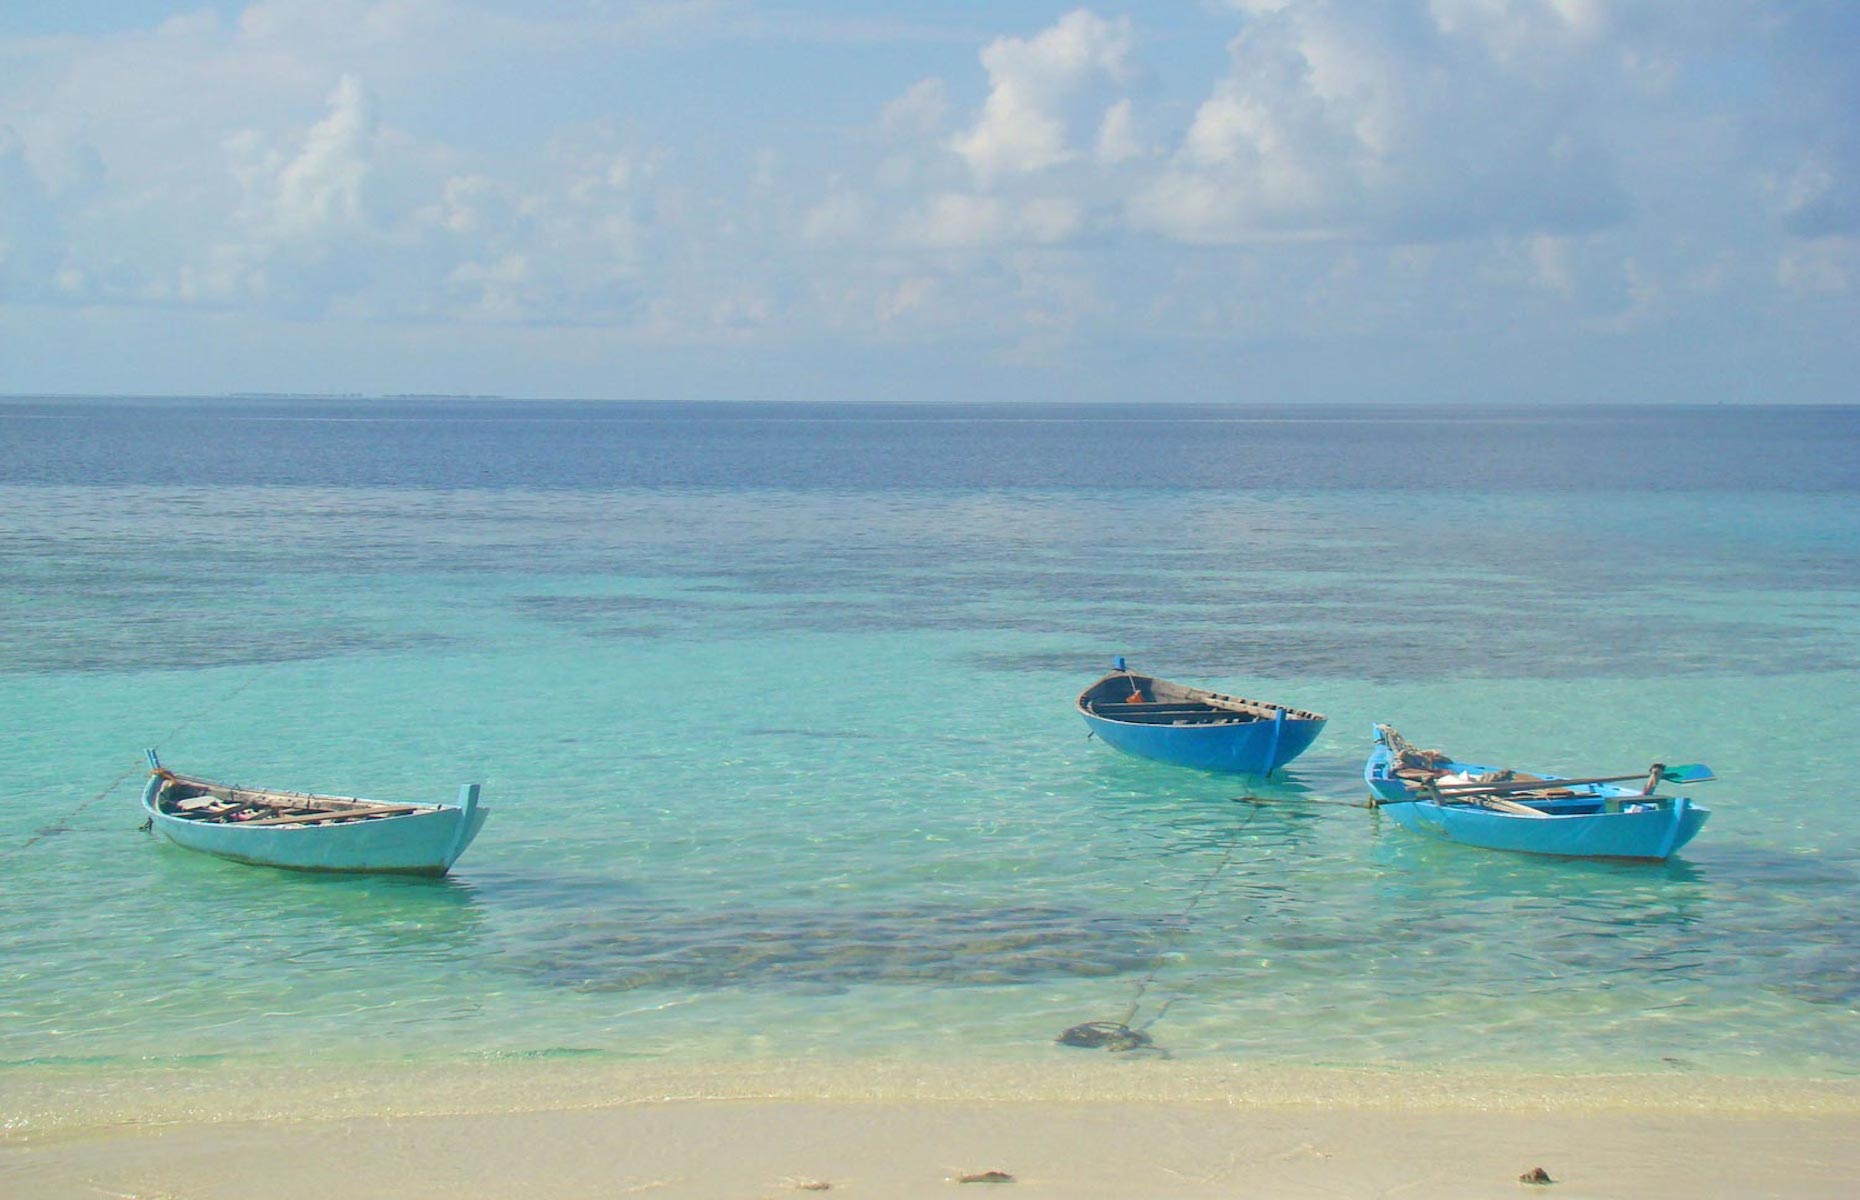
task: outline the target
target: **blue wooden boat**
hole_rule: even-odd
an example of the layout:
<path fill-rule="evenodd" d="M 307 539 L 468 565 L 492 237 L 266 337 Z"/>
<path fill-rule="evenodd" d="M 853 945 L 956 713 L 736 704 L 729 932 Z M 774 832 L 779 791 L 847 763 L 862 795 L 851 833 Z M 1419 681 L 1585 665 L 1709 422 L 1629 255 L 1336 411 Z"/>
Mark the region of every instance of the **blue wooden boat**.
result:
<path fill-rule="evenodd" d="M 360 799 L 230 785 L 176 774 L 162 766 L 153 749 L 147 751 L 151 774 L 142 799 L 151 826 L 177 845 L 240 862 L 305 871 L 444 875 L 477 835 L 489 811 L 478 804 L 479 785 L 463 785 L 456 804 L 388 804 Z"/>
<path fill-rule="evenodd" d="M 1437 750 L 1417 750 L 1388 725 L 1376 725 L 1376 743 L 1363 770 L 1374 803 L 1405 829 L 1453 842 L 1483 848 L 1568 857 L 1664 860 L 1694 838 L 1711 813 L 1686 797 L 1655 794 L 1661 784 L 1700 782 L 1714 778 L 1708 767 L 1694 764 L 1672 767 L 1659 764 L 1634 775 L 1577 779 L 1460 762 Z"/>
<path fill-rule="evenodd" d="M 1181 766 L 1262 777 L 1291 761 L 1310 746 L 1327 721 L 1317 713 L 1241 698 L 1134 673 L 1119 656 L 1114 671 L 1082 691 L 1076 709 L 1096 736 L 1127 754 Z"/>

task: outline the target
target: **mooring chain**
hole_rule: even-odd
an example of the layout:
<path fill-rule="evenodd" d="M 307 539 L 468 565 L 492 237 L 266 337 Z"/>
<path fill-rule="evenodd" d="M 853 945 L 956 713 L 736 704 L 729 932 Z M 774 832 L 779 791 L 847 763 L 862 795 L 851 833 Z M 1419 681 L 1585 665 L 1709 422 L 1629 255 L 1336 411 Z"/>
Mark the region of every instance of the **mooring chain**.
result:
<path fill-rule="evenodd" d="M 1166 958 L 1175 951 L 1186 932 L 1189 918 L 1234 859 L 1242 836 L 1258 814 L 1264 803 L 1256 797 L 1246 796 L 1234 799 L 1252 806 L 1248 816 L 1234 828 L 1219 862 L 1205 875 L 1196 891 L 1175 919 L 1176 933 L 1170 943 L 1157 953 L 1146 976 L 1139 981 L 1128 1008 L 1120 1021 L 1089 1021 L 1066 1029 L 1055 1039 L 1059 1044 L 1085 1048 L 1105 1048 L 1113 1052 L 1144 1051 L 1166 1054 L 1162 1048 L 1155 1045 L 1147 1030 L 1163 1017 L 1176 998 L 1164 1002 L 1152 1017 L 1139 1026 L 1132 1026 L 1148 987 L 1155 981 Z"/>
<path fill-rule="evenodd" d="M 49 836 L 68 831 L 70 824 L 91 807 L 111 794 L 125 781 L 141 771 L 141 767 L 131 767 L 120 774 L 96 794 L 78 804 L 58 820 L 36 831 L 19 845 L 8 850 L 0 850 L 0 861 L 22 853 Z M 156 744 L 159 745 L 173 739 L 214 710 L 229 702 L 249 687 L 259 677 L 256 672 L 235 688 L 187 717 Z"/>

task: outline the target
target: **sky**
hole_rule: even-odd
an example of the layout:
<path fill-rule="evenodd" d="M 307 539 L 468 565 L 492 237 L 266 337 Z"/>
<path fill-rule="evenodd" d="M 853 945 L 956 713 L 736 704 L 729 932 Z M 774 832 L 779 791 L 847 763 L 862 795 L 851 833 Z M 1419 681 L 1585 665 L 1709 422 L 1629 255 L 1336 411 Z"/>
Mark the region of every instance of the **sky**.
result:
<path fill-rule="evenodd" d="M 511 0 L 0 0 L 0 394 L 426 393 L 667 400 L 1853 403 L 1860 332 L 1860 5 L 1844 0 L 1192 0 L 1140 3 Z"/>

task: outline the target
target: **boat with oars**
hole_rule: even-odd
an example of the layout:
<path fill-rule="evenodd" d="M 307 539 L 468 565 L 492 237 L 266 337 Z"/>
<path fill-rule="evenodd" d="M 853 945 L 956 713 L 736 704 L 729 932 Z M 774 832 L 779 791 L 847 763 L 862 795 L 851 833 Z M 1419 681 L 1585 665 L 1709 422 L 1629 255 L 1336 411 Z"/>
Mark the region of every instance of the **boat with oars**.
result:
<path fill-rule="evenodd" d="M 1711 812 L 1682 795 L 1658 794 L 1665 785 L 1704 782 L 1715 777 L 1703 764 L 1669 766 L 1660 763 L 1631 774 L 1579 779 L 1461 762 L 1440 751 L 1416 749 L 1389 725 L 1375 725 L 1375 744 L 1363 771 L 1374 804 L 1407 830 L 1463 845 L 1544 855 L 1663 861 L 1698 835 Z"/>
<path fill-rule="evenodd" d="M 1321 714 L 1193 687 L 1130 671 L 1122 657 L 1117 657 L 1112 672 L 1082 691 L 1075 707 L 1094 735 L 1123 753 L 1180 766 L 1263 777 L 1294 759 L 1310 746 L 1327 721 Z"/>
<path fill-rule="evenodd" d="M 151 827 L 179 846 L 239 862 L 304 871 L 444 875 L 476 837 L 489 811 L 479 805 L 479 784 L 464 784 L 455 804 L 400 804 L 215 782 L 169 771 L 151 748 L 147 753 L 151 773 L 142 800 Z"/>

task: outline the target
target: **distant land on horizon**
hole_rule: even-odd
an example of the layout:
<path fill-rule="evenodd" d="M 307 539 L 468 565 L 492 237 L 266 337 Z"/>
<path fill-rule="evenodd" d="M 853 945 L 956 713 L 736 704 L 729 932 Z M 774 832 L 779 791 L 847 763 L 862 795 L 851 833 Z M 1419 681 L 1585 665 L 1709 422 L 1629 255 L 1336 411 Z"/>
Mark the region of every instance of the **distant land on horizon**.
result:
<path fill-rule="evenodd" d="M 1343 400 L 1223 398 L 1219 399 L 1079 399 L 973 400 L 953 397 L 940 399 L 749 398 L 745 399 L 556 396 L 453 392 L 323 392 L 245 391 L 198 393 L 117 392 L 22 392 L 0 392 L 0 403 L 32 401 L 230 401 L 355 402 L 458 401 L 527 404 L 599 405 L 605 404 L 695 408 L 756 406 L 857 408 L 887 406 L 929 408 L 1151 408 L 1155 409 L 1216 408 L 1291 410 L 1373 409 L 1431 411 L 1498 409 L 1569 411 L 1653 409 L 1836 409 L 1860 406 L 1860 399 L 1841 401 L 1621 400 L 1617 399 L 1428 400 L 1363 398 Z"/>

